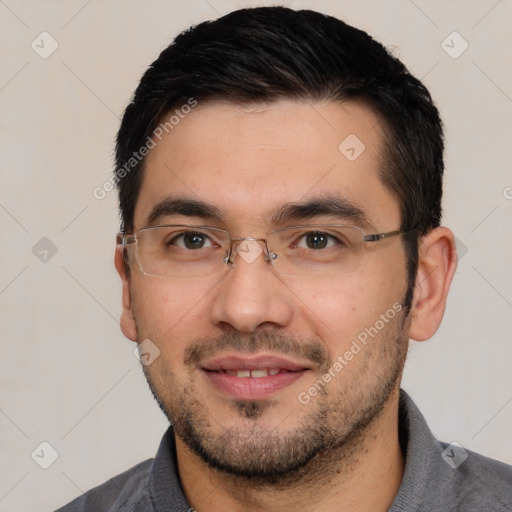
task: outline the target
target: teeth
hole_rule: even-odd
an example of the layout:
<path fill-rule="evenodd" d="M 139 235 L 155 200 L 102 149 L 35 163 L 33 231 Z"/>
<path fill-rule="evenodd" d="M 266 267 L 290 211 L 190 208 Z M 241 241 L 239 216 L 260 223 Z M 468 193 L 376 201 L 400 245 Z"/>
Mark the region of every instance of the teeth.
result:
<path fill-rule="evenodd" d="M 225 373 L 231 376 L 235 376 L 241 378 L 246 378 L 250 377 L 255 378 L 260 378 L 264 377 L 277 375 L 281 371 L 277 367 L 272 369 L 250 370 L 224 370 Z"/>
<path fill-rule="evenodd" d="M 263 377 L 267 377 L 269 374 L 269 372 L 265 369 L 261 370 L 253 370 L 249 373 L 251 373 L 251 377 L 256 378 Z"/>

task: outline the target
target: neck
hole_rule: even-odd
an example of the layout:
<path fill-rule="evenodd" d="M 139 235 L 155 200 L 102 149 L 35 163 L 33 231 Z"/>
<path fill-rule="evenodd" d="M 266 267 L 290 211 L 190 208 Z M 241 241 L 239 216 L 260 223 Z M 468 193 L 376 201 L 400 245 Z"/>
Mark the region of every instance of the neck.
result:
<path fill-rule="evenodd" d="M 222 510 L 226 512 L 291 512 L 300 509 L 318 512 L 384 512 L 388 510 L 398 490 L 403 475 L 404 461 L 399 442 L 398 425 L 398 389 L 390 398 L 381 415 L 356 436 L 335 450 L 318 454 L 308 465 L 292 475 L 277 478 L 275 483 L 264 483 L 243 479 L 212 469 L 196 456 L 180 439 L 176 437 L 178 467 L 182 485 L 189 504 L 198 512 Z"/>

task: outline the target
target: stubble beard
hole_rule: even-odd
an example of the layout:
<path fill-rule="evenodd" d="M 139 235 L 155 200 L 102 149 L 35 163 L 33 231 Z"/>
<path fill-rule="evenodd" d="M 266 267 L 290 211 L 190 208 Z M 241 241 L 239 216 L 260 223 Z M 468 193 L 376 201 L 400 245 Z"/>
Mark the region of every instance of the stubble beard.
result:
<path fill-rule="evenodd" d="M 351 382 L 344 381 L 343 386 L 334 387 L 343 377 L 344 369 L 304 407 L 306 411 L 292 428 L 269 427 L 265 419 L 274 412 L 279 415 L 279 407 L 270 400 L 238 400 L 233 402 L 233 409 L 240 419 L 233 428 L 219 428 L 223 418 L 214 418 L 206 405 L 196 398 L 195 383 L 180 385 L 169 370 L 163 368 L 155 375 L 151 368 L 142 366 L 150 388 L 156 400 L 174 428 L 175 435 L 209 467 L 255 486 L 290 487 L 298 482 L 315 481 L 329 473 L 329 466 L 346 467 L 353 464 L 364 445 L 365 435 L 382 413 L 393 394 L 398 388 L 406 358 L 408 343 L 407 329 L 403 315 L 397 315 L 375 339 L 369 341 L 356 357 L 364 357 L 359 372 Z M 323 346 L 314 340 L 304 343 L 280 335 L 269 334 L 245 336 L 236 334 L 226 335 L 216 340 L 201 340 L 188 353 L 188 363 L 196 350 L 195 355 L 224 348 L 236 348 L 242 352 L 254 352 L 260 349 L 274 349 L 282 353 L 299 351 L 319 360 L 318 378 L 332 367 L 333 361 Z"/>

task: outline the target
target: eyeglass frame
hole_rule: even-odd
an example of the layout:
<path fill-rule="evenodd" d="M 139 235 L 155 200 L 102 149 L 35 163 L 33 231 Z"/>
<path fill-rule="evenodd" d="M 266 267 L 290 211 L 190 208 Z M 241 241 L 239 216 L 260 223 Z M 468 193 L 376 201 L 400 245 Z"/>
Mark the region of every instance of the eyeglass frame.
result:
<path fill-rule="evenodd" d="M 171 279 L 171 276 L 165 276 L 149 273 L 144 270 L 139 255 L 137 234 L 141 231 L 159 228 L 177 227 L 184 228 L 204 229 L 224 233 L 227 237 L 229 244 L 229 250 L 222 261 L 228 266 L 233 264 L 237 253 L 233 249 L 235 242 L 253 241 L 258 242 L 263 242 L 265 249 L 264 253 L 266 262 L 277 259 L 278 255 L 268 248 L 267 238 L 243 237 L 238 237 L 232 238 L 228 230 L 205 225 L 173 224 L 164 224 L 160 225 L 150 225 L 142 227 L 132 233 L 119 233 L 115 236 L 117 245 L 121 245 L 125 251 L 128 245 L 135 245 L 138 265 L 142 273 L 150 276 L 167 278 Z M 400 235 L 409 233 L 414 230 L 403 231 L 401 229 L 373 234 L 366 234 L 362 227 L 340 224 L 315 224 L 313 225 L 300 225 L 288 226 L 270 231 L 266 233 L 266 237 L 274 233 L 293 229 L 312 228 L 346 228 L 355 229 L 361 232 L 363 236 L 362 244 L 369 242 L 377 242 Z"/>

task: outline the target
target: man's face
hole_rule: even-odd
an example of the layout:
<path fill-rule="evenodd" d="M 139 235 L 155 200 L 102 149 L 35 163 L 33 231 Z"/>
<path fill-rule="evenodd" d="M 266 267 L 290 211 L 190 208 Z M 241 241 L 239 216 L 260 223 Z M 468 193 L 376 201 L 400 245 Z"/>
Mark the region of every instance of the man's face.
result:
<path fill-rule="evenodd" d="M 399 306 L 407 289 L 405 252 L 399 236 L 377 243 L 367 243 L 364 266 L 355 272 L 327 277 L 280 276 L 262 255 L 252 261 L 236 254 L 233 266 L 226 266 L 224 273 L 204 278 L 189 276 L 166 278 L 145 275 L 132 263 L 130 282 L 130 308 L 134 321 L 124 318 L 122 330 L 140 341 L 147 339 L 159 347 L 160 355 L 144 369 L 152 390 L 174 426 L 178 440 L 212 466 L 235 474 L 261 476 L 284 474 L 307 464 L 311 459 L 350 440 L 383 411 L 392 392 L 397 390 L 408 342 L 407 325 Z M 216 217 L 196 216 L 196 211 L 163 212 L 150 223 L 206 225 L 227 230 L 234 237 L 264 238 L 271 229 L 301 224 L 359 224 L 369 233 L 393 231 L 400 227 L 399 204 L 377 176 L 383 149 L 379 122 L 370 110 L 356 103 L 311 105 L 301 102 L 282 101 L 256 108 L 221 104 L 198 105 L 148 155 L 134 217 L 135 231 L 147 225 L 155 207 L 167 199 L 202 202 L 216 210 Z M 304 217 L 285 218 L 276 226 L 270 219 L 286 205 L 321 201 L 327 197 L 359 207 L 364 217 L 356 222 L 338 212 L 309 213 Z M 358 145 L 354 145 L 354 134 L 365 146 Z"/>

